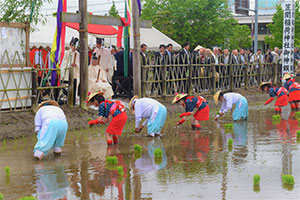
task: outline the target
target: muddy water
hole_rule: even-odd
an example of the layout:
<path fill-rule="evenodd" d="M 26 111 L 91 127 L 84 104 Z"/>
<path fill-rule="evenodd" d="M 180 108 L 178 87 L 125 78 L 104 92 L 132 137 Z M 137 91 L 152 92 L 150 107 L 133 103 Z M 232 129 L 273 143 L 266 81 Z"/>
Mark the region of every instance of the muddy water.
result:
<path fill-rule="evenodd" d="M 249 121 L 234 123 L 233 130 L 224 130 L 224 124 L 229 122 L 229 118 L 225 118 L 218 122 L 211 120 L 202 124 L 203 128 L 198 131 L 191 131 L 189 125 L 185 124 L 179 128 L 173 128 L 177 115 L 168 115 L 168 121 L 164 128 L 162 137 L 154 139 L 131 133 L 133 126 L 132 122 L 126 125 L 124 134 L 117 146 L 107 148 L 103 135 L 104 127 L 96 127 L 68 134 L 62 157 L 56 157 L 50 152 L 42 162 L 34 161 L 31 154 L 36 138 L 23 138 L 16 140 L 2 142 L 0 157 L 0 192 L 4 194 L 5 199 L 16 199 L 22 196 L 32 195 L 40 199 L 165 199 L 300 199 L 300 157 L 299 144 L 296 139 L 296 132 L 299 128 L 298 122 L 290 111 L 286 108 L 280 122 L 272 122 L 273 110 L 265 110 L 254 105 L 250 110 Z M 118 175 L 116 168 L 105 164 L 105 157 L 116 155 L 118 159 L 118 166 L 123 166 L 124 176 Z M 295 183 L 292 188 L 282 184 L 281 173 L 294 175 Z M 133 144 L 139 144 L 144 148 L 141 157 L 134 157 Z M 253 187 L 252 177 L 255 173 L 261 176 L 260 187 Z M 153 155 L 156 148 L 161 148 L 163 152 L 162 159 L 155 159 Z M 10 177 L 6 179 L 4 171 L 4 166 L 10 166 Z M 228 150 L 227 142 L 231 137 L 234 141 L 232 151 Z"/>

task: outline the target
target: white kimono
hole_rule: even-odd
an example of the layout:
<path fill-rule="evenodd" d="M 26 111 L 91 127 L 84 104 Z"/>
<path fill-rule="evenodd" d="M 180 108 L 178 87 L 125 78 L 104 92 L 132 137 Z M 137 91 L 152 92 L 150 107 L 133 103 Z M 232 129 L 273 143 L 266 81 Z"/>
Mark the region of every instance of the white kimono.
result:
<path fill-rule="evenodd" d="M 106 48 L 102 47 L 100 48 L 96 48 L 93 53 L 95 52 L 97 57 L 100 55 L 100 64 L 99 62 L 100 67 L 106 74 L 107 79 L 110 83 L 112 82 L 112 78 L 114 71 L 113 61 L 112 58 L 110 50 Z"/>
<path fill-rule="evenodd" d="M 99 65 L 94 66 L 94 65 L 91 64 L 89 67 L 89 91 L 94 92 L 95 92 L 101 89 L 104 93 L 104 97 L 107 98 L 111 98 L 114 94 L 112 88 L 112 87 L 108 82 L 106 76 L 106 74 L 103 69 L 101 69 Z M 100 73 L 98 82 L 96 82 L 99 71 L 100 69 Z"/>

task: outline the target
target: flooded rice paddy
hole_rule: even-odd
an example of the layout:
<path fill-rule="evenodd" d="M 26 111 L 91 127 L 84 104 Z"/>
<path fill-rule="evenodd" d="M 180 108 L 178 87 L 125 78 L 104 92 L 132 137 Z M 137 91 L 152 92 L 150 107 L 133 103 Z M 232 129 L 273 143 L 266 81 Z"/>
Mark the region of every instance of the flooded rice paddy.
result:
<path fill-rule="evenodd" d="M 131 133 L 135 125 L 131 122 L 126 125 L 124 134 L 117 146 L 107 147 L 103 133 L 106 127 L 95 127 L 68 133 L 62 156 L 56 158 L 51 151 L 43 161 L 34 161 L 32 157 L 32 150 L 36 141 L 35 136 L 8 141 L 2 141 L 0 156 L 0 193 L 4 193 L 4 199 L 12 200 L 24 196 L 31 195 L 43 200 L 66 199 L 166 199 L 240 199 L 300 199 L 300 160 L 299 141 L 297 142 L 296 133 L 299 129 L 299 124 L 295 117 L 295 113 L 285 108 L 280 121 L 272 121 L 273 109 L 262 109 L 263 107 L 252 106 L 250 110 L 249 121 L 233 123 L 233 128 L 228 130 L 223 128 L 225 123 L 230 123 L 229 117 L 216 122 L 212 119 L 202 124 L 202 129 L 192 131 L 188 123 L 178 128 L 174 128 L 175 121 L 178 120 L 178 115 L 170 115 L 160 138 L 147 138 L 145 132 L 141 135 Z M 281 178 L 281 174 L 293 174 L 296 183 L 292 186 L 283 184 Z M 106 156 L 116 156 L 118 160 L 118 165 L 106 165 Z M 261 178 L 259 187 L 253 187 L 253 177 L 257 173 Z M 157 147 L 161 149 L 163 153 L 160 159 L 154 158 L 154 151 Z M 138 155 L 134 153 L 134 144 L 142 145 L 142 153 Z M 10 176 L 6 178 L 4 169 L 5 165 L 10 167 Z M 124 174 L 119 174 L 116 167 L 122 165 Z M 228 146 L 229 139 L 233 139 L 232 151 Z"/>

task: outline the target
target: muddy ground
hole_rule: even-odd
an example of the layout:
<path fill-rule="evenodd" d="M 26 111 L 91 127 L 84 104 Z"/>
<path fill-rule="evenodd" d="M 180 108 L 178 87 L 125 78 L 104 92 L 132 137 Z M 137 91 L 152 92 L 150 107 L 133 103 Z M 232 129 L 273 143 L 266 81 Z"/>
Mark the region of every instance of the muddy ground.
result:
<path fill-rule="evenodd" d="M 16 138 L 22 136 L 31 136 L 34 132 L 34 113 L 30 111 L 25 111 L 21 112 L 0 112 L 0 140 L 5 139 L 3 138 L 9 139 Z M 65 105 L 62 108 L 66 114 L 69 126 L 69 130 L 79 129 L 83 128 L 88 127 L 88 118 L 96 118 L 98 114 L 96 110 L 88 109 L 90 110 L 84 110 L 78 107 L 70 108 Z M 268 98 L 267 94 L 262 94 L 258 92 L 256 88 L 252 88 L 247 90 L 235 90 L 234 92 L 240 93 L 246 97 L 249 103 L 257 101 L 262 101 Z M 165 99 L 157 99 L 166 106 L 169 113 L 179 112 L 183 112 L 183 108 L 179 106 L 173 105 L 171 103 L 172 97 L 168 97 Z M 210 108 L 215 108 L 216 106 L 213 101 L 213 95 L 211 94 L 201 95 L 208 100 Z M 127 109 L 128 118 L 130 121 L 133 119 L 133 115 Z M 128 102 L 128 99 L 122 99 L 122 101 Z"/>

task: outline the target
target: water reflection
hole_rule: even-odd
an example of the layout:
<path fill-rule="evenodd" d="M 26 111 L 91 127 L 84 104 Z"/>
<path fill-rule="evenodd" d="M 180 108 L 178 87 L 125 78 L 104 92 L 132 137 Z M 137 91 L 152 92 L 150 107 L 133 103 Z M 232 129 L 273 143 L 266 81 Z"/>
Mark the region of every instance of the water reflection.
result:
<path fill-rule="evenodd" d="M 45 167 L 43 162 L 34 165 L 35 172 L 36 176 L 36 192 L 38 199 L 48 200 L 61 199 L 66 199 L 67 195 L 67 188 L 69 185 L 65 171 L 64 166 L 61 164 L 59 159 L 58 159 L 56 160 L 55 161 L 55 165 L 50 167 Z"/>
<path fill-rule="evenodd" d="M 152 139 L 152 140 L 148 142 L 147 146 L 147 150 L 146 153 L 143 154 L 141 158 L 137 159 L 135 162 L 135 168 L 137 168 L 139 172 L 139 173 L 143 174 L 152 171 L 154 171 L 165 168 L 167 165 L 167 159 L 166 152 L 161 141 Z M 163 154 L 162 158 L 160 159 L 155 158 L 154 156 L 154 152 L 156 148 L 160 148 L 162 150 Z"/>

